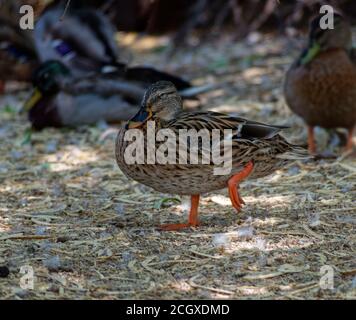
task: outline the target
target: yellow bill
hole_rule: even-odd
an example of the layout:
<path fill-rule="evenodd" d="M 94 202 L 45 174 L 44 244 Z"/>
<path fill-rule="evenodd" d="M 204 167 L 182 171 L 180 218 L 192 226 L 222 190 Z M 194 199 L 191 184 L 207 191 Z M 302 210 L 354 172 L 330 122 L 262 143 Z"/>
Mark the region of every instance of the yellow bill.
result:
<path fill-rule="evenodd" d="M 25 102 L 22 110 L 21 110 L 22 112 L 26 111 L 27 112 L 33 108 L 38 102 L 42 97 L 42 95 L 41 91 L 37 88 L 35 88 L 29 99 Z"/>

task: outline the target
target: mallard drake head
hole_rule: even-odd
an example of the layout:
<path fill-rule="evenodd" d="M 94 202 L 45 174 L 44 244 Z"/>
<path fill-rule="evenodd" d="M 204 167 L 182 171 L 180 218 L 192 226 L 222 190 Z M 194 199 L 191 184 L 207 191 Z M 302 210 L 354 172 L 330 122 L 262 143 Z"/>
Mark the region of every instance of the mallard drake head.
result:
<path fill-rule="evenodd" d="M 127 124 L 126 128 L 138 128 L 143 126 L 148 120 L 153 119 L 157 119 L 163 122 L 168 122 L 174 119 L 178 113 L 182 110 L 182 100 L 178 93 L 177 89 L 171 82 L 167 81 L 160 81 L 151 85 L 146 91 L 142 101 L 140 110 Z"/>
<path fill-rule="evenodd" d="M 69 69 L 62 64 L 61 62 L 52 60 L 44 63 L 34 72 L 33 79 L 33 83 L 34 89 L 32 94 L 29 99 L 25 102 L 24 107 L 24 111 L 29 111 L 32 107 L 36 105 L 39 100 L 44 96 L 48 96 L 53 95 L 59 92 L 60 88 L 60 80 L 69 75 L 70 73 Z"/>
<path fill-rule="evenodd" d="M 351 49 L 352 45 L 352 35 L 350 25 L 348 21 L 341 15 L 337 13 L 334 13 L 334 28 L 322 28 L 324 23 L 328 22 L 324 14 L 320 14 L 316 16 L 311 20 L 309 30 L 309 41 L 308 46 L 301 58 L 301 64 L 307 64 L 316 57 L 318 53 L 332 49 L 345 49 L 348 53 Z"/>

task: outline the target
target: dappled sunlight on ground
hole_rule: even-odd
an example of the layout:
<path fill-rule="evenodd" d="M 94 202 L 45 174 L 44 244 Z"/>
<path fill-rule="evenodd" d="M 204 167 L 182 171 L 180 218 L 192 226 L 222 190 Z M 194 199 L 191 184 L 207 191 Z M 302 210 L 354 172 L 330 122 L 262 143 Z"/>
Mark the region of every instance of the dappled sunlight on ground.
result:
<path fill-rule="evenodd" d="M 23 100 L 28 96 L 28 91 L 0 99 L 0 266 L 7 265 L 11 275 L 0 279 L 0 297 L 16 299 L 35 298 L 117 299 L 128 298 L 166 299 L 185 298 L 239 298 L 278 299 L 355 298 L 353 281 L 355 265 L 355 180 L 356 164 L 353 158 L 296 162 L 263 179 L 243 181 L 240 187 L 240 193 L 246 204 L 238 214 L 231 206 L 226 189 L 202 196 L 199 209 L 200 227 L 178 232 L 160 232 L 155 228 L 162 223 L 185 222 L 189 211 L 189 198 L 160 194 L 125 177 L 115 164 L 114 139 L 118 127 L 101 124 L 73 129 L 49 129 L 28 134 L 29 125 L 24 115 L 17 114 Z M 262 37 L 255 43 L 232 43 L 228 36 L 216 42 L 203 44 L 194 50 L 179 50 L 173 58 L 166 55 L 166 39 L 119 34 L 123 46 L 133 50 L 131 58 L 133 64 L 144 63 L 183 75 L 197 83 L 220 83 L 220 88 L 201 96 L 202 109 L 229 112 L 258 121 L 292 126 L 282 134 L 295 143 L 305 144 L 306 138 L 303 122 L 286 108 L 281 89 L 284 72 L 298 51 L 284 38 Z M 36 277 L 35 290 L 24 290 L 19 287 L 20 269 L 24 265 L 32 265 Z M 320 268 L 326 264 L 335 269 L 335 290 L 322 290 L 319 285 Z M 338 146 L 331 150 L 340 155 L 342 147 Z M 325 145 L 328 136 L 325 132 L 316 137 L 326 136 Z"/>

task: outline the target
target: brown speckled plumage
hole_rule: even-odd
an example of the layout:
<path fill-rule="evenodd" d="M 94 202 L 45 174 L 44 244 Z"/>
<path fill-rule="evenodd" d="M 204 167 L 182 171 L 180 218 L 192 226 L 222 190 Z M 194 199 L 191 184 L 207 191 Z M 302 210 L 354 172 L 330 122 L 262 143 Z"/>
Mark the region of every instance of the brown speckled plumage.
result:
<path fill-rule="evenodd" d="M 186 112 L 182 110 L 181 101 L 176 91 L 167 96 L 162 98 L 159 90 L 155 91 L 155 86 L 163 88 L 168 87 L 172 88 L 172 85 L 166 82 L 160 82 L 151 87 L 146 94 L 141 109 L 153 108 L 151 120 L 155 121 L 156 129 L 163 128 L 170 128 L 178 136 L 179 129 L 206 129 L 211 133 L 211 129 L 232 129 L 232 166 L 231 172 L 226 175 L 213 175 L 214 163 L 206 164 L 201 164 L 201 156 L 198 164 L 182 164 L 127 164 L 124 157 L 125 151 L 130 142 L 124 141 L 125 134 L 130 126 L 130 121 L 127 126 L 120 129 L 116 141 L 116 157 L 119 167 L 127 176 L 160 192 L 184 195 L 198 195 L 227 187 L 230 179 L 244 170 L 246 166 L 253 163 L 253 169 L 250 176 L 254 178 L 265 176 L 284 166 L 289 160 L 306 158 L 306 150 L 292 145 L 277 133 L 284 127 L 272 126 L 215 112 Z M 143 122 L 139 128 L 147 138 L 147 122 Z M 162 119 L 159 115 L 169 115 L 166 119 Z M 159 144 L 155 144 L 157 149 Z"/>
<path fill-rule="evenodd" d="M 116 157 L 120 168 L 127 176 L 160 192 L 167 193 L 185 195 L 197 194 L 209 192 L 225 188 L 230 177 L 242 170 L 248 162 L 253 161 L 255 167 L 250 177 L 255 178 L 266 176 L 282 167 L 289 160 L 277 157 L 292 151 L 296 148 L 291 145 L 281 136 L 277 132 L 279 127 L 269 127 L 277 133 L 269 138 L 254 138 L 244 137 L 233 139 L 232 168 L 231 174 L 227 175 L 213 175 L 214 163 L 206 164 L 146 164 L 142 165 L 134 164 L 126 164 L 124 158 L 124 151 L 131 142 L 124 142 L 124 136 L 127 129 L 121 128 L 118 134 L 116 144 Z M 241 124 L 251 124 L 248 120 L 228 116 L 223 114 L 210 112 L 192 112 L 194 113 L 181 112 L 176 119 L 168 123 L 164 128 L 169 128 L 178 134 L 178 129 L 185 128 L 189 129 L 193 127 L 199 131 L 203 126 L 210 129 L 233 129 L 236 135 L 237 127 Z M 156 128 L 160 128 L 159 119 L 155 119 L 156 124 Z M 303 152 L 302 149 L 297 152 Z M 199 120 L 204 119 L 204 122 Z M 158 148 L 159 144 L 155 146 Z M 146 132 L 145 128 L 142 129 Z"/>

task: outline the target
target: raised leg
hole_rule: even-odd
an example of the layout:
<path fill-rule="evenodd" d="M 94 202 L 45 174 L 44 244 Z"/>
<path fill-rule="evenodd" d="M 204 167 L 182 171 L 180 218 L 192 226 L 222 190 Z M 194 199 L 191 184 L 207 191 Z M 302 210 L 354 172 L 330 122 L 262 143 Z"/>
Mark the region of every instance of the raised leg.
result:
<path fill-rule="evenodd" d="M 200 195 L 192 195 L 191 198 L 191 206 L 188 221 L 188 223 L 170 224 L 163 225 L 159 226 L 159 229 L 163 231 L 171 231 L 184 229 L 186 228 L 198 226 L 199 223 L 198 218 L 198 210 Z"/>
<path fill-rule="evenodd" d="M 353 135 L 355 127 L 355 126 L 351 128 L 348 131 L 348 136 L 346 148 L 346 151 L 351 151 L 353 147 Z"/>
<path fill-rule="evenodd" d="M 315 154 L 316 152 L 316 147 L 314 133 L 314 127 L 312 126 L 308 126 L 308 149 L 310 154 Z"/>
<path fill-rule="evenodd" d="M 253 169 L 254 166 L 251 160 L 244 168 L 242 171 L 236 174 L 229 179 L 228 184 L 229 197 L 234 208 L 238 211 L 240 211 L 244 202 L 240 196 L 238 190 L 238 186 L 241 181 L 248 177 Z"/>

